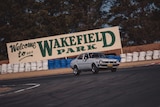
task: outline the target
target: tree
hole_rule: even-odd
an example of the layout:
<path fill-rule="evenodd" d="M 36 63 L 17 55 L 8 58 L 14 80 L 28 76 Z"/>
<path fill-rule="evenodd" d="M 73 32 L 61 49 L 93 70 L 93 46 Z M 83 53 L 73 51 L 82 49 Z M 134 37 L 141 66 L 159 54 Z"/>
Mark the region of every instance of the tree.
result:
<path fill-rule="evenodd" d="M 98 0 L 39 0 L 5 0 L 0 3 L 0 46 L 0 59 L 7 59 L 6 43 L 11 42 L 22 40 L 33 39 L 37 38 L 57 35 L 61 34 L 65 34 L 82 31 L 100 28 L 105 27 L 102 25 L 115 26 L 120 26 L 120 32 L 123 46 L 144 44 L 148 43 L 152 43 L 156 41 L 160 41 L 159 35 L 160 35 L 160 8 L 159 0 L 102 0 L 104 1 Z M 111 9 L 106 11 L 101 11 L 102 5 L 105 4 L 104 8 L 105 7 Z"/>

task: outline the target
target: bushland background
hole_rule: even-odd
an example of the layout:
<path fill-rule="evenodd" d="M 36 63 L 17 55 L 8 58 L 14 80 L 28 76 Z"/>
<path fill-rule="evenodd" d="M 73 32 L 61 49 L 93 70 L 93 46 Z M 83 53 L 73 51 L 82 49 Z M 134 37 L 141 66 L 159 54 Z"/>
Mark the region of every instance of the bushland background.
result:
<path fill-rule="evenodd" d="M 33 39 L 43 37 L 65 34 L 82 31 L 89 30 L 106 27 L 119 26 L 122 44 L 124 52 L 127 51 L 132 51 L 130 46 L 134 46 L 150 44 L 154 43 L 160 43 L 160 1 L 158 0 L 98 0 L 3 0 L 0 4 L 0 60 L 7 60 L 8 58 L 6 46 L 6 43 L 11 42 L 23 40 Z M 155 49 L 160 49 L 160 45 L 156 46 L 150 46 L 153 48 L 158 47 Z"/>

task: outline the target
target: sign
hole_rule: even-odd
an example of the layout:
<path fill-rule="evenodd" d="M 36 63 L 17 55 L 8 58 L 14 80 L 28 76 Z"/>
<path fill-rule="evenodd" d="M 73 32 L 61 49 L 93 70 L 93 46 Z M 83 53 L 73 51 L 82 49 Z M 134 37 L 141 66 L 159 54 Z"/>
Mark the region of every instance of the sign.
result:
<path fill-rule="evenodd" d="M 109 50 L 120 49 L 122 48 L 121 43 L 119 31 L 119 29 L 116 25 L 116 27 L 107 28 L 92 30 L 74 33 L 61 35 L 54 36 L 41 38 L 28 40 L 20 41 L 9 43 L 7 43 L 7 48 L 9 60 L 10 63 L 31 62 L 40 60 L 53 59 L 59 58 L 72 56 L 80 54 L 80 53 L 89 52 L 107 51 Z"/>

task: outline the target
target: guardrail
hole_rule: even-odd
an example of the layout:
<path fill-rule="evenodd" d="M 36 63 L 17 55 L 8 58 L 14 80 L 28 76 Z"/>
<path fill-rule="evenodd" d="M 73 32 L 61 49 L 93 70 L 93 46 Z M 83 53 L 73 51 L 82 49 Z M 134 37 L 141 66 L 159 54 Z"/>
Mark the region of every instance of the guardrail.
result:
<path fill-rule="evenodd" d="M 74 59 L 70 58 L 68 59 L 62 59 L 46 60 L 34 62 L 23 63 L 15 64 L 4 64 L 0 65 L 0 74 L 6 74 L 10 73 L 25 72 L 35 71 L 46 70 L 62 68 L 69 68 L 70 66 L 70 62 Z M 155 60 L 160 59 L 160 50 L 156 50 L 152 51 L 145 51 L 129 53 L 120 54 L 120 56 L 116 56 L 112 55 L 105 56 L 108 58 L 112 58 L 117 59 L 122 63 L 134 62 L 139 61 L 151 60 Z"/>

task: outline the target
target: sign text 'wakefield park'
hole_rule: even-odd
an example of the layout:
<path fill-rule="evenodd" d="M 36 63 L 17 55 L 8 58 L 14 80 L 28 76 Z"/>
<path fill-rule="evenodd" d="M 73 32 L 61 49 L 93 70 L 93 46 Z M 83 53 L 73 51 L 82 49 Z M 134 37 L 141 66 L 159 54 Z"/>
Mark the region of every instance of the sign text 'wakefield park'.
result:
<path fill-rule="evenodd" d="M 120 38 L 119 31 L 118 27 L 112 27 L 110 28 L 106 28 L 93 30 L 81 32 L 74 33 L 62 35 L 53 36 L 49 37 L 34 39 L 22 41 L 13 42 L 11 43 L 7 43 L 7 47 L 9 60 L 10 63 L 29 62 L 37 61 L 41 60 L 52 59 L 67 57 L 77 55 L 81 53 L 88 52 L 108 51 L 109 50 L 120 49 L 122 48 Z"/>

